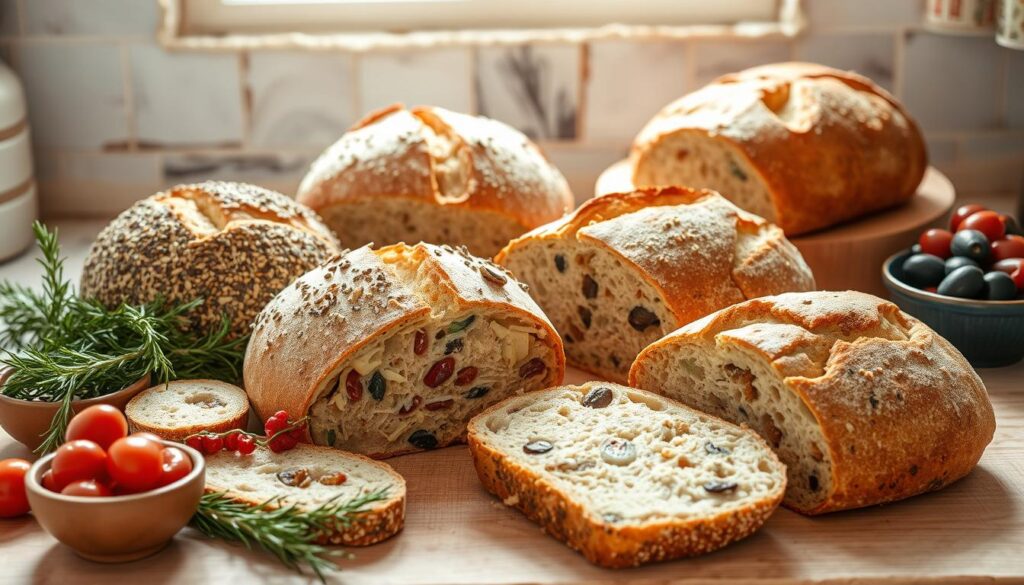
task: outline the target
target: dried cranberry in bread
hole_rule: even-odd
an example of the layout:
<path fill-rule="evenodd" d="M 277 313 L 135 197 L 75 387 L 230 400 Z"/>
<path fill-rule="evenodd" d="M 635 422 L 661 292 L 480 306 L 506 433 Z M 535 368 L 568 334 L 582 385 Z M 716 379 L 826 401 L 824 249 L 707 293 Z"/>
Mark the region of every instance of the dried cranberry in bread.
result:
<path fill-rule="evenodd" d="M 641 130 L 632 147 L 633 183 L 638 186 L 681 185 L 714 189 L 744 209 L 776 223 L 790 236 L 812 231 L 903 203 L 913 196 L 927 166 L 925 145 L 918 127 L 895 98 L 863 76 L 809 63 L 778 63 L 726 75 L 667 106 Z"/>
<path fill-rule="evenodd" d="M 85 262 L 81 279 L 81 294 L 112 306 L 122 303 L 139 304 L 162 298 L 172 303 L 186 303 L 201 297 L 205 302 L 190 314 L 190 329 L 204 332 L 220 327 L 225 314 L 230 321 L 232 336 L 248 334 L 252 319 L 282 287 L 337 252 L 337 242 L 329 230 L 311 210 L 276 192 L 248 184 L 210 181 L 198 184 L 177 186 L 138 202 L 118 216 L 97 237 Z"/>
<path fill-rule="evenodd" d="M 498 121 L 425 106 L 407 109 L 398 104 L 371 114 L 324 152 L 314 163 L 299 187 L 298 199 L 322 215 L 344 246 L 353 248 L 373 242 L 379 245 L 424 241 L 438 244 L 465 245 L 476 255 L 490 257 L 497 253 L 509 240 L 537 226 L 562 216 L 574 206 L 574 198 L 563 176 L 525 135 Z"/>
<path fill-rule="evenodd" d="M 531 287 L 531 293 L 561 333 L 569 362 L 610 380 L 624 382 L 633 359 L 640 350 L 681 325 L 726 306 L 757 296 L 814 289 L 813 276 L 797 250 L 787 241 L 778 227 L 739 209 L 714 192 L 672 187 L 606 195 L 590 200 L 569 216 L 533 231 L 510 243 L 495 259 Z"/>
<path fill-rule="evenodd" d="M 754 433 L 646 391 L 606 383 L 592 382 L 579 386 L 565 386 L 508 399 L 471 420 L 468 443 L 483 486 L 509 506 L 517 507 L 547 532 L 598 565 L 617 568 L 709 552 L 754 533 L 781 502 L 786 484 L 785 469 L 770 448 Z"/>
<path fill-rule="evenodd" d="M 313 442 L 380 458 L 447 445 L 464 438 L 465 425 L 472 416 L 508 395 L 558 384 L 564 375 L 564 357 L 560 338 L 521 284 L 504 270 L 461 249 L 420 243 L 414 246 L 399 244 L 377 250 L 358 248 L 311 271 L 282 291 L 257 318 L 244 363 L 245 388 L 261 419 L 281 409 L 295 416 L 311 415 L 310 432 Z"/>
<path fill-rule="evenodd" d="M 996 423 L 984 384 L 962 355 L 947 341 L 890 302 L 862 293 L 849 291 L 787 294 L 748 301 L 728 308 L 683 327 L 641 352 L 630 372 L 630 384 L 652 390 L 709 413 L 754 428 L 774 447 L 789 470 L 789 484 L 784 504 L 806 514 L 816 514 L 889 502 L 943 487 L 971 472 L 992 437 Z"/>

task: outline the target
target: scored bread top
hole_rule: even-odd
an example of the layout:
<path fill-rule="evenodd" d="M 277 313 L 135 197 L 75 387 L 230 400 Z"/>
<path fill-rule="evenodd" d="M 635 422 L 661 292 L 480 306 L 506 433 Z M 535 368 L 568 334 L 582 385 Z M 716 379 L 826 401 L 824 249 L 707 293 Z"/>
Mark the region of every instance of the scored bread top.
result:
<path fill-rule="evenodd" d="M 465 115 L 440 108 L 423 106 L 407 109 L 400 105 L 394 105 L 371 114 L 344 135 L 315 161 L 298 189 L 298 200 L 316 210 L 354 200 L 380 198 L 405 198 L 430 202 L 438 205 L 500 213 L 528 229 L 560 217 L 574 206 L 574 200 L 565 178 L 526 136 L 505 124 L 485 117 Z"/>
<path fill-rule="evenodd" d="M 662 138 L 677 132 L 698 130 L 731 142 L 752 161 L 750 168 L 759 174 L 770 190 L 777 223 L 790 235 L 809 231 L 910 199 L 926 171 L 927 157 L 923 139 L 917 125 L 895 98 L 867 78 L 857 74 L 810 63 L 791 62 L 766 65 L 726 75 L 666 106 L 643 128 L 634 140 L 631 156 L 635 184 L 643 186 L 642 170 L 647 153 L 657 149 Z"/>
<path fill-rule="evenodd" d="M 630 193 L 615 193 L 593 198 L 565 217 L 534 230 L 512 241 L 495 259 L 500 264 L 518 247 L 537 240 L 573 238 L 604 247 L 637 269 L 649 283 L 659 291 L 680 323 L 686 323 L 724 306 L 757 296 L 791 290 L 810 290 L 814 288 L 813 276 L 799 252 L 787 241 L 779 228 L 759 217 L 741 210 L 714 191 L 672 187 L 640 189 Z"/>
<path fill-rule="evenodd" d="M 556 384 L 564 375 L 564 357 L 558 336 L 550 322 L 518 281 L 502 268 L 460 249 L 423 243 L 412 246 L 401 243 L 375 250 L 366 246 L 337 257 L 297 279 L 270 302 L 256 320 L 246 354 L 244 369 L 245 388 L 255 409 L 262 418 L 282 409 L 296 416 L 304 415 L 343 363 L 379 335 L 446 307 L 467 308 L 476 307 L 499 309 L 536 325 L 546 333 L 543 342 L 557 346 L 548 373 Z"/>
<path fill-rule="evenodd" d="M 966 474 L 976 463 L 995 432 L 994 414 L 984 384 L 965 358 L 949 342 L 892 303 L 864 293 L 847 291 L 794 293 L 750 300 L 727 308 L 686 325 L 643 350 L 634 363 L 629 376 L 630 385 L 643 385 L 644 364 L 684 344 L 699 343 L 711 348 L 734 346 L 745 348 L 764 359 L 789 388 L 797 394 L 815 416 L 828 442 L 833 469 L 832 494 L 811 514 L 893 500 L 895 495 L 936 489 Z M 907 461 L 916 462 L 904 470 Z"/>

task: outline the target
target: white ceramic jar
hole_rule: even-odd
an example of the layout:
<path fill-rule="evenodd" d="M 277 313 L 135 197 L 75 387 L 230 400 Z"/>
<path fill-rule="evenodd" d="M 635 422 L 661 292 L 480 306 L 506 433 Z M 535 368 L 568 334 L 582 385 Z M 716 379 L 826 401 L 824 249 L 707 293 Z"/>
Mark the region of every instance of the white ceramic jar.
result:
<path fill-rule="evenodd" d="M 33 242 L 32 222 L 37 218 L 37 203 L 36 186 L 33 178 L 31 150 L 24 95 L 20 81 L 5 64 L 0 63 L 0 262 L 18 254 Z"/>

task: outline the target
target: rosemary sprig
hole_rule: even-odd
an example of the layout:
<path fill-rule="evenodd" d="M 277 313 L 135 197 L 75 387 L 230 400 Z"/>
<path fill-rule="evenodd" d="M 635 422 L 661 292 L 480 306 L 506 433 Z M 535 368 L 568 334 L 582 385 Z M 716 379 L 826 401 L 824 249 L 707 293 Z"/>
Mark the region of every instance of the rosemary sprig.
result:
<path fill-rule="evenodd" d="M 292 505 L 280 506 L 280 498 L 274 498 L 256 506 L 231 500 L 224 492 L 204 495 L 191 522 L 194 527 L 208 536 L 241 543 L 251 550 L 258 547 L 274 555 L 286 566 L 301 573 L 303 567 L 307 567 L 324 583 L 326 572 L 338 569 L 337 565 L 327 557 L 335 557 L 345 553 L 316 544 L 318 537 L 338 527 L 344 528 L 350 526 L 358 513 L 365 511 L 366 506 L 386 498 L 388 488 L 366 493 L 344 502 L 332 500 L 312 510 L 301 510 Z"/>

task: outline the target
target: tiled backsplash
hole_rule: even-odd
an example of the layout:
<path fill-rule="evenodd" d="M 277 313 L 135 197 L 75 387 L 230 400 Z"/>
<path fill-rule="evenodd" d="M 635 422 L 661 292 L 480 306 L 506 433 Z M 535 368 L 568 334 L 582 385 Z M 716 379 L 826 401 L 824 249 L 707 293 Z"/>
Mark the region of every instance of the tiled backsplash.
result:
<path fill-rule="evenodd" d="M 568 177 L 580 200 L 589 196 L 599 171 L 624 155 L 635 133 L 661 106 L 723 73 L 761 63 L 792 59 L 811 60 L 864 73 L 901 97 L 925 130 L 932 162 L 951 176 L 961 193 L 1015 193 L 1024 182 L 1024 53 L 998 47 L 991 38 L 941 36 L 922 30 L 920 0 L 804 0 L 809 26 L 798 38 L 638 40 L 600 40 L 582 44 L 547 42 L 512 47 L 484 46 L 354 53 L 310 50 L 167 51 L 155 41 L 160 15 L 156 0 L 0 0 L 0 55 L 12 64 L 25 83 L 44 210 L 48 215 L 109 215 L 169 184 L 208 178 L 241 179 L 292 194 L 311 160 L 366 111 L 395 102 L 428 103 L 498 118 L 535 137 Z"/>

